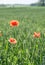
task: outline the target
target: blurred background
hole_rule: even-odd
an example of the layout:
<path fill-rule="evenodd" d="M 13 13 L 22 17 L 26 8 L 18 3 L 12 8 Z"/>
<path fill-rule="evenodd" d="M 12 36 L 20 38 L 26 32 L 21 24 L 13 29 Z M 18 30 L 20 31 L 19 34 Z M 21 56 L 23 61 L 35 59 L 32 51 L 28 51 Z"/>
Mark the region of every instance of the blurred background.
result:
<path fill-rule="evenodd" d="M 0 0 L 0 7 L 15 7 L 18 6 L 16 7 L 22 6 L 20 7 L 27 6 L 45 6 L 45 0 Z"/>

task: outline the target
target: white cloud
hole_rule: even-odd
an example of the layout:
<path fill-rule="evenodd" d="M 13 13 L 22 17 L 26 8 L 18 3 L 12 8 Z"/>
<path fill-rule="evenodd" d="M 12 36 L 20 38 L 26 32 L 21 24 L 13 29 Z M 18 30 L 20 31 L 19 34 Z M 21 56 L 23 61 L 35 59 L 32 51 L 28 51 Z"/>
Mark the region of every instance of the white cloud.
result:
<path fill-rule="evenodd" d="M 38 2 L 38 0 L 0 0 L 0 4 L 28 4 Z"/>

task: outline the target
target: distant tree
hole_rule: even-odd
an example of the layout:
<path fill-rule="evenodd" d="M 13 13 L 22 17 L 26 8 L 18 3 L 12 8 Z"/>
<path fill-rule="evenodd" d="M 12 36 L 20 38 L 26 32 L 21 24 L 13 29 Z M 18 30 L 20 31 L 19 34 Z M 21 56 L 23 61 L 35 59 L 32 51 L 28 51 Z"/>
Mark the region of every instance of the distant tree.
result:
<path fill-rule="evenodd" d="M 45 4 L 45 0 L 39 0 L 40 3 L 43 7 Z"/>

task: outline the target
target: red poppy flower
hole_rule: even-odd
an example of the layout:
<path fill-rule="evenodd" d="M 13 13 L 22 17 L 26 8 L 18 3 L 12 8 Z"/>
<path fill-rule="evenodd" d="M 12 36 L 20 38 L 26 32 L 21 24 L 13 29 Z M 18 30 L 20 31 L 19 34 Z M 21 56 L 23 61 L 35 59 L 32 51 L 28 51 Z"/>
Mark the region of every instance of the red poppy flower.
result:
<path fill-rule="evenodd" d="M 36 33 L 35 31 L 33 36 L 39 38 L 40 36 L 40 32 Z"/>
<path fill-rule="evenodd" d="M 17 43 L 16 39 L 12 38 L 11 37 L 8 41 L 12 44 L 16 44 Z"/>
<path fill-rule="evenodd" d="M 0 35 L 1 36 L 2 36 L 1 32 Z"/>
<path fill-rule="evenodd" d="M 15 27 L 13 26 L 18 26 L 19 24 L 20 23 L 16 20 L 12 20 L 11 22 L 10 20 L 10 26 Z"/>

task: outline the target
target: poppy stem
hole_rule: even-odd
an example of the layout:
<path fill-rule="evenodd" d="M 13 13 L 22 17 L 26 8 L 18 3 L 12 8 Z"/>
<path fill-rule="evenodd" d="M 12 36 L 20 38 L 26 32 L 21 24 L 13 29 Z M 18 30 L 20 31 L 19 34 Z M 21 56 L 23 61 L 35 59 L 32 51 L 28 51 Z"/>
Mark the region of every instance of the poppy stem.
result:
<path fill-rule="evenodd" d="M 15 29 L 14 27 L 13 31 L 14 39 L 15 37 Z"/>

